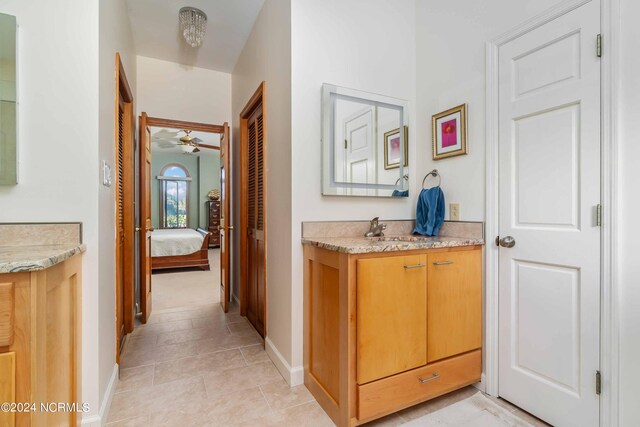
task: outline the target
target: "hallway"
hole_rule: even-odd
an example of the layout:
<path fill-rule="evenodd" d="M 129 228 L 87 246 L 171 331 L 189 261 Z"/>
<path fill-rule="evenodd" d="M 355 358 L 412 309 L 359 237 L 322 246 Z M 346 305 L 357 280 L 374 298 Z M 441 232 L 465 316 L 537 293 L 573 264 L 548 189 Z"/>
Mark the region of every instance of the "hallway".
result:
<path fill-rule="evenodd" d="M 126 344 L 121 360 L 120 376 L 108 419 L 108 426 L 174 426 L 285 425 L 332 426 L 331 422 L 304 386 L 289 388 L 263 349 L 261 339 L 245 319 L 241 317 L 236 303 L 225 316 L 218 304 L 154 311 L 148 324 L 137 327 Z"/>

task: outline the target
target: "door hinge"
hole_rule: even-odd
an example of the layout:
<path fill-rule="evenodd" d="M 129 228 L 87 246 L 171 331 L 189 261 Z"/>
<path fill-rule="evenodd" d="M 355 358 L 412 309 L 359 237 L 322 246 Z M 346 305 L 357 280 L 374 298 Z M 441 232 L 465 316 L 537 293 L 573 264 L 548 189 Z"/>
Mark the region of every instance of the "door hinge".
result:
<path fill-rule="evenodd" d="M 596 384 L 596 394 L 599 395 L 601 394 L 601 386 L 602 388 L 601 381 L 601 375 L 600 371 L 596 371 L 596 376 L 595 380 Z"/>
<path fill-rule="evenodd" d="M 600 204 L 599 203 L 596 207 L 596 224 L 597 226 L 601 226 L 602 224 L 602 205 Z"/>
<path fill-rule="evenodd" d="M 345 151 L 348 147 L 348 142 L 346 138 L 344 141 L 344 145 Z"/>
<path fill-rule="evenodd" d="M 596 40 L 596 53 L 599 58 L 602 56 L 602 38 L 601 34 L 598 34 Z"/>

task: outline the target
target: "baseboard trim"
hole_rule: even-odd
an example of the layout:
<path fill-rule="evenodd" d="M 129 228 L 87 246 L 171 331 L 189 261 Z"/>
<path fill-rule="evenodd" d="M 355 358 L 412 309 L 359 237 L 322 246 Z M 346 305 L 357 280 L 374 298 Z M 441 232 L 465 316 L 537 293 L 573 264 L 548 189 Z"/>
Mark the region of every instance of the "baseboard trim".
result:
<path fill-rule="evenodd" d="M 481 381 L 477 383 L 472 384 L 475 388 L 484 393 L 486 393 L 486 379 L 484 371 L 481 375 Z"/>
<path fill-rule="evenodd" d="M 302 366 L 298 367 L 292 368 L 273 343 L 267 336 L 265 342 L 265 349 L 268 355 L 286 381 L 291 387 L 303 384 L 304 380 L 303 370 Z"/>
<path fill-rule="evenodd" d="M 119 368 L 118 364 L 115 364 L 101 405 L 98 415 L 91 416 L 82 418 L 81 425 L 89 427 L 100 427 L 106 423 L 111 405 L 115 392 L 118 379 Z"/>

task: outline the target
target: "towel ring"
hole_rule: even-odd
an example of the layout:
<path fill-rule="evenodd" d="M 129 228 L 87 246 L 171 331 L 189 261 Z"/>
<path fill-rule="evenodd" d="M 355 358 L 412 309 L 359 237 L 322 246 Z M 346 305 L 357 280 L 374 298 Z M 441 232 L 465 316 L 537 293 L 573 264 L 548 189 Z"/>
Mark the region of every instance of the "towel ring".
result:
<path fill-rule="evenodd" d="M 408 182 L 409 178 L 407 174 L 404 174 L 402 178 L 403 180 Z M 395 183 L 394 185 L 398 185 L 400 181 L 400 178 L 398 178 L 398 179 Z"/>
<path fill-rule="evenodd" d="M 441 186 L 442 179 L 440 174 L 438 172 L 436 168 L 425 175 L 422 182 L 422 188 L 424 189 L 425 182 L 428 177 L 431 176 L 436 177 L 438 178 L 438 182 L 437 186 Z"/>

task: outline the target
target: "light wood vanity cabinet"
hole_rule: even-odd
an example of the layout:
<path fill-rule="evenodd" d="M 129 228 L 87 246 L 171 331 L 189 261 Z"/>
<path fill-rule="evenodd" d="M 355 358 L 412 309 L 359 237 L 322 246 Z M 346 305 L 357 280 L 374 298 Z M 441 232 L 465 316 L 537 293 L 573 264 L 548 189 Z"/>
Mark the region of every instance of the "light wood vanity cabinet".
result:
<path fill-rule="evenodd" d="M 305 297 L 304 350 L 305 384 L 338 426 L 352 426 L 364 423 L 479 381 L 481 373 L 481 246 L 473 246 L 383 253 L 347 254 L 305 245 Z"/>
<path fill-rule="evenodd" d="M 81 256 L 77 255 L 65 261 L 40 271 L 0 274 L 0 402 L 13 402 L 19 404 L 32 403 L 36 405 L 36 411 L 0 412 L 0 426 L 72 426 L 78 424 L 81 417 L 77 412 L 57 409 L 52 406 L 50 411 L 43 411 L 40 404 L 75 403 L 81 405 L 80 382 L 81 351 L 80 344 L 81 313 L 80 309 L 81 265 Z"/>
<path fill-rule="evenodd" d="M 357 261 L 357 384 L 363 384 L 401 372 L 425 365 L 427 360 L 427 277 L 425 273 L 427 260 L 427 255 L 414 255 L 379 258 L 361 259 Z"/>

